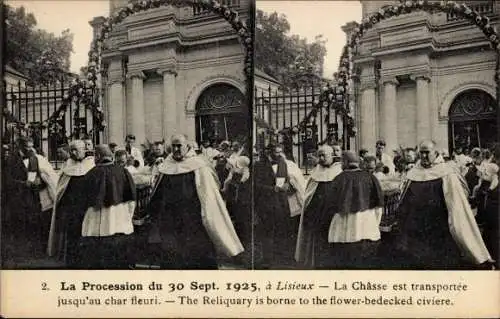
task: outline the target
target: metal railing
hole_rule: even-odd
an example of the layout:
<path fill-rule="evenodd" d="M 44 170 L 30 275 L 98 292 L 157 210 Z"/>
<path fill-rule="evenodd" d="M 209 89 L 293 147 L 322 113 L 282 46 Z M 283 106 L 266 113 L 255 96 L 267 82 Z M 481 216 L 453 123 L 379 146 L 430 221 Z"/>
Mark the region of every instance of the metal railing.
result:
<path fill-rule="evenodd" d="M 384 194 L 384 209 L 380 225 L 380 230 L 383 232 L 390 232 L 395 224 L 397 220 L 397 210 L 399 202 L 399 198 L 400 194 L 399 190 L 394 190 L 392 191 L 386 191 Z"/>
<path fill-rule="evenodd" d="M 283 145 L 285 153 L 289 159 L 293 159 L 301 168 L 307 168 L 310 156 L 316 151 L 318 144 L 327 142 L 327 138 L 333 138 L 334 141 L 341 142 L 344 149 L 349 149 L 348 139 L 346 128 L 343 124 L 343 116 L 339 110 L 322 106 L 302 131 L 289 134 L 292 129 L 297 127 L 301 122 L 315 107 L 319 101 L 322 88 L 320 84 L 313 84 L 299 89 L 286 90 L 274 90 L 270 87 L 266 90 L 255 90 L 254 117 L 266 122 L 274 131 L 277 136 L 275 139 Z M 262 136 L 267 133 L 257 132 L 256 140 L 258 144 L 270 139 Z M 263 149 L 264 145 L 257 144 L 257 149 Z"/>
<path fill-rule="evenodd" d="M 94 134 L 94 120 L 92 112 L 75 100 L 68 106 L 64 117 L 56 121 L 61 130 L 56 132 L 47 126 L 47 121 L 61 105 L 64 96 L 68 93 L 69 83 L 60 82 L 47 86 L 25 86 L 20 82 L 16 85 L 8 85 L 4 80 L 3 84 L 5 96 L 3 110 L 4 114 L 9 113 L 9 118 L 4 115 L 4 130 L 2 134 L 2 144 L 13 144 L 17 137 L 22 134 L 32 137 L 34 141 L 34 145 L 38 152 L 45 156 L 58 168 L 57 148 L 66 143 L 72 138 L 77 138 L 89 137 L 93 139 L 95 144 L 99 144 L 99 134 Z M 95 89 L 89 88 L 84 88 L 89 94 L 96 95 Z"/>

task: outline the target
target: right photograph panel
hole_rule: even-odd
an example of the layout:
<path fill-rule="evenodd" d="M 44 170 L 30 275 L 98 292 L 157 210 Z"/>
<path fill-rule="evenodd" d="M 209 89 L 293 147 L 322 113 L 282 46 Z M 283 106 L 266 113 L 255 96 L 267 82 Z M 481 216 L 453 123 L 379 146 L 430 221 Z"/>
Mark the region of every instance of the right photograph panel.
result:
<path fill-rule="evenodd" d="M 489 270 L 498 269 L 499 225 L 498 183 L 500 150 L 498 141 L 499 61 L 499 41 L 494 28 L 500 11 L 500 3 L 493 1 L 466 1 L 462 4 L 433 1 L 266 1 L 256 1 L 253 130 L 254 147 L 253 164 L 254 203 L 253 236 L 255 269 L 340 269 Z"/>

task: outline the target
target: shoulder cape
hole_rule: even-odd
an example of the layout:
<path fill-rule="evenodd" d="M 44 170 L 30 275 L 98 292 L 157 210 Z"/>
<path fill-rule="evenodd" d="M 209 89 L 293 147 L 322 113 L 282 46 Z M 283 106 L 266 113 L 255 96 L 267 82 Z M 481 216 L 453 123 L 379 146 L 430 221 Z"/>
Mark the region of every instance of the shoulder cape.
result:
<path fill-rule="evenodd" d="M 117 205 L 122 203 L 136 200 L 136 191 L 134 182 L 131 175 L 127 169 L 117 166 L 111 163 L 104 165 L 98 165 L 91 169 L 86 175 L 86 186 L 88 190 L 87 197 L 87 208 L 92 207 L 98 209 L 105 207 L 106 208 Z"/>
<path fill-rule="evenodd" d="M 53 207 L 49 235 L 47 252 L 50 257 L 57 253 L 58 246 L 59 242 L 59 238 L 58 238 L 60 234 L 56 234 L 56 229 L 57 205 L 63 196 L 71 179 L 71 177 L 75 176 L 83 176 L 87 174 L 95 165 L 94 161 L 90 158 L 86 158 L 80 162 L 74 161 L 72 159 L 68 159 L 63 169 L 58 181 L 56 193 L 56 199 Z"/>
<path fill-rule="evenodd" d="M 287 172 L 289 177 L 289 181 L 291 185 L 295 188 L 296 192 L 289 196 L 288 195 L 288 200 L 289 204 L 291 217 L 293 217 L 301 214 L 304 204 L 304 199 L 306 183 L 304 178 L 303 173 L 298 166 L 294 162 L 286 159 Z"/>
<path fill-rule="evenodd" d="M 454 167 L 439 161 L 433 167 L 426 169 L 418 165 L 409 172 L 400 200 L 401 203 L 407 191 L 412 182 L 424 182 L 441 178 L 443 182 L 443 192 L 446 206 L 448 210 L 448 222 L 450 232 L 460 249 L 468 259 L 477 264 L 483 263 L 487 261 L 492 261 L 491 257 L 484 243 L 478 226 L 468 200 L 468 189 L 461 175 Z"/>
<path fill-rule="evenodd" d="M 183 174 L 197 170 L 201 168 L 209 165 L 209 162 L 201 156 L 197 156 L 194 152 L 189 152 L 184 160 L 180 161 L 177 161 L 173 159 L 172 155 L 169 155 L 158 167 L 159 173 L 166 175 L 174 175 Z"/>
<path fill-rule="evenodd" d="M 240 254 L 244 249 L 237 235 L 225 204 L 219 191 L 219 187 L 216 174 L 207 161 L 199 156 L 191 156 L 180 162 L 176 162 L 169 156 L 159 168 L 160 175 L 155 184 L 152 195 L 156 192 L 158 186 L 165 175 L 173 175 L 194 172 L 195 176 L 196 189 L 201 206 L 201 215 L 204 226 L 217 249 L 229 256 L 234 256 Z"/>
<path fill-rule="evenodd" d="M 336 163 L 327 168 L 323 167 L 319 165 L 314 169 L 307 183 L 305 194 L 304 203 L 300 220 L 295 255 L 295 260 L 300 263 L 308 267 L 314 267 L 314 260 L 313 256 L 314 252 L 314 237 L 315 235 L 314 230 L 308 229 L 304 225 L 305 212 L 307 209 L 315 193 L 320 182 L 332 182 L 338 174 L 342 173 L 342 167 L 341 163 Z"/>
<path fill-rule="evenodd" d="M 345 214 L 353 213 L 384 206 L 384 195 L 378 179 L 372 174 L 360 170 L 358 171 L 344 171 L 337 176 L 334 181 L 333 191 L 335 196 L 330 203 L 330 207 L 329 212 Z"/>

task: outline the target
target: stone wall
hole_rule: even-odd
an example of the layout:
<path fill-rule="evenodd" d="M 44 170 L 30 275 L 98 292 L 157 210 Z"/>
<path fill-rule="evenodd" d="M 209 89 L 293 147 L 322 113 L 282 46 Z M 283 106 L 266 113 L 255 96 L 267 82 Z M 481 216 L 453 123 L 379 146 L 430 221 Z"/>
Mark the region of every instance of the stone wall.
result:
<path fill-rule="evenodd" d="M 196 102 L 203 90 L 214 84 L 221 83 L 231 84 L 246 94 L 246 83 L 243 71 L 244 63 L 244 50 L 236 33 L 227 21 L 213 14 L 193 15 L 192 7 L 175 8 L 170 6 L 166 6 L 132 15 L 113 31 L 110 38 L 111 48 L 103 54 L 104 63 L 108 65 L 107 88 L 108 140 L 121 144 L 126 134 L 135 134 L 138 143 L 142 143 L 147 139 L 151 141 L 167 138 L 174 133 L 185 133 L 192 139 L 196 138 L 195 124 Z M 245 19 L 247 2 L 242 0 L 240 13 Z"/>
<path fill-rule="evenodd" d="M 386 149 L 395 149 L 398 145 L 413 146 L 423 139 L 430 138 L 436 141 L 440 149 L 448 149 L 448 110 L 454 99 L 459 93 L 469 89 L 481 89 L 496 98 L 494 77 L 496 57 L 487 40 L 478 28 L 463 20 L 448 21 L 446 14 L 440 13 L 432 15 L 422 12 L 392 18 L 380 23 L 363 37 L 363 43 L 355 63 L 361 69 L 359 91 L 357 102 L 357 123 L 360 130 L 358 146 L 374 151 L 375 141 L 379 138 L 384 138 L 388 144 Z M 383 5 L 383 1 L 373 2 L 363 1 L 363 14 Z M 496 14 L 489 13 L 491 24 L 499 26 L 498 1 L 495 5 Z M 376 70 L 377 62 L 381 67 Z"/>

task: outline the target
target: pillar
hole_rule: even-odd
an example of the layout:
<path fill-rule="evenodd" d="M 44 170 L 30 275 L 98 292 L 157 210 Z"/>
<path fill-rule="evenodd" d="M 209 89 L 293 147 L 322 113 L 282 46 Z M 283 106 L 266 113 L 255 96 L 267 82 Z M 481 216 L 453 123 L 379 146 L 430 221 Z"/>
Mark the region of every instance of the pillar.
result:
<path fill-rule="evenodd" d="M 386 144 L 386 150 L 385 152 L 392 155 L 392 151 L 399 148 L 398 139 L 398 115 L 396 103 L 396 93 L 398 82 L 395 78 L 383 80 L 384 98 L 383 102 L 381 106 L 381 126 L 381 138 L 385 140 Z"/>
<path fill-rule="evenodd" d="M 416 82 L 416 125 L 417 143 L 431 138 L 431 112 L 429 102 L 429 85 L 430 79 L 426 76 L 415 76 L 414 78 Z"/>
<path fill-rule="evenodd" d="M 132 107 L 132 127 L 128 130 L 127 134 L 131 134 L 135 135 L 137 144 L 141 144 L 144 143 L 146 139 L 145 120 L 144 96 L 143 89 L 143 82 L 145 75 L 140 71 L 135 71 L 137 72 L 132 72 L 127 75 L 131 80 L 131 103 L 127 103 L 127 107 Z"/>
<path fill-rule="evenodd" d="M 121 60 L 114 60 L 110 62 L 108 72 L 108 103 L 107 107 L 108 123 L 108 143 L 114 142 L 119 144 L 123 142 L 125 136 L 124 117 L 125 113 L 124 89 L 124 85 L 123 70 Z"/>
<path fill-rule="evenodd" d="M 360 119 L 361 124 L 360 131 L 360 137 L 361 139 L 360 144 L 360 148 L 364 148 L 368 149 L 370 153 L 374 154 L 376 139 L 376 102 L 375 81 L 368 83 L 362 83 Z"/>
<path fill-rule="evenodd" d="M 161 69 L 157 72 L 163 76 L 163 104 L 162 113 L 163 119 L 162 123 L 163 131 L 163 136 L 168 140 L 173 134 L 180 133 L 184 133 L 182 127 L 183 122 L 181 117 L 180 110 L 177 110 L 176 87 L 176 79 L 177 73 L 174 67 L 169 68 Z"/>

